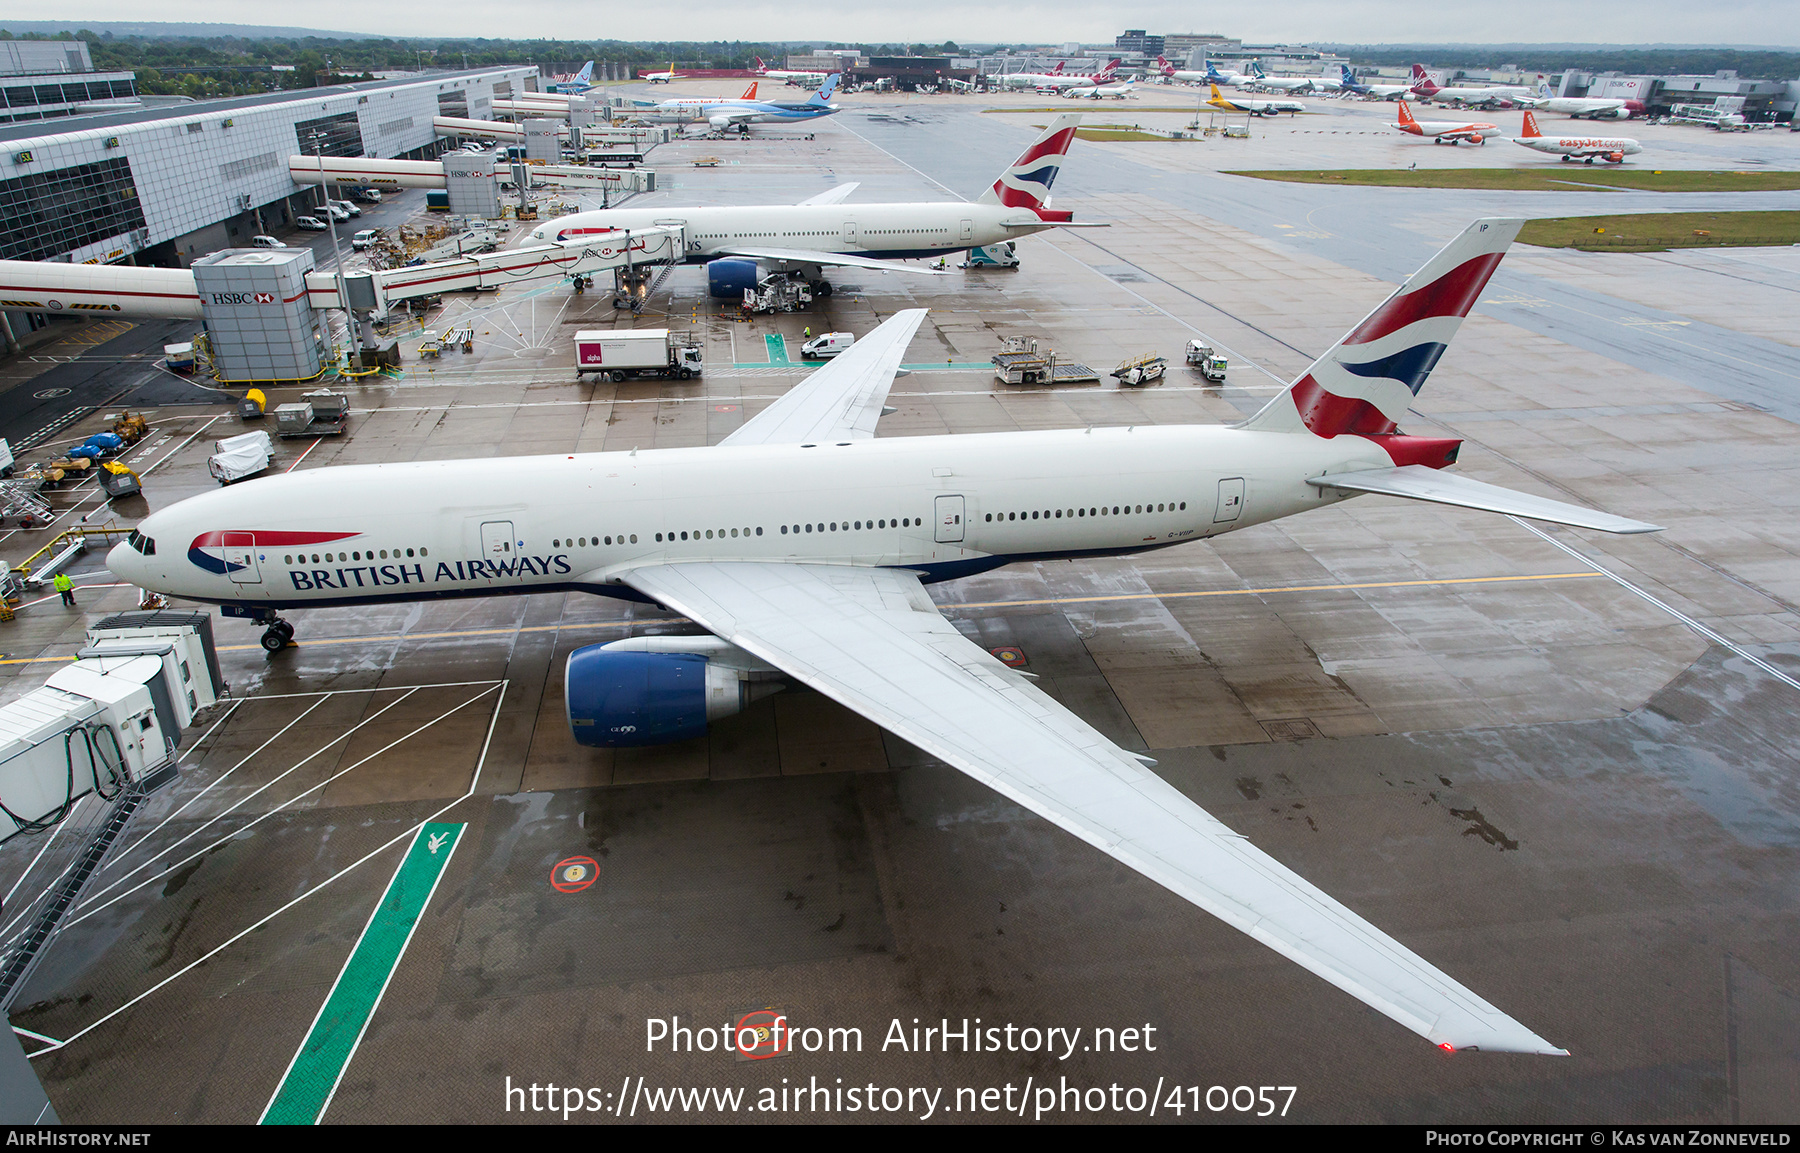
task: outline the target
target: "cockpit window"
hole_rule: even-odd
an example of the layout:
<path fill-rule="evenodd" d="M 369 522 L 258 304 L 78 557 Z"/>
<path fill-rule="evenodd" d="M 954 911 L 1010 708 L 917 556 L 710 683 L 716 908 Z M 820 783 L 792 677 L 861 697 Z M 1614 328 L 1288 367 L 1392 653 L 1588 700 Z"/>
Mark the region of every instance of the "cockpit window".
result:
<path fill-rule="evenodd" d="M 134 529 L 128 536 L 127 543 L 135 550 L 146 556 L 154 556 L 156 552 L 154 539 L 149 537 Z"/>

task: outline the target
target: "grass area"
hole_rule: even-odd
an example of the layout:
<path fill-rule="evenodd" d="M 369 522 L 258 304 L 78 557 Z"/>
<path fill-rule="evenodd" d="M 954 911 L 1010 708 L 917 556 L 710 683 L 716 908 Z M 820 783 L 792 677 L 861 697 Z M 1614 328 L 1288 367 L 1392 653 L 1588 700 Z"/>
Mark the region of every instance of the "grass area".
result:
<path fill-rule="evenodd" d="M 1070 112 L 1107 104 L 1105 101 L 1071 101 L 1055 106 L 987 108 L 980 111 L 984 114 L 1037 114 Z M 1134 113 L 1192 113 L 1195 109 L 1194 103 L 1181 106 L 1141 106 L 1130 104 L 1130 111 Z M 1116 101 L 1111 104 L 1116 109 L 1119 105 Z"/>
<path fill-rule="evenodd" d="M 1700 247 L 1793 245 L 1800 242 L 1800 211 L 1745 211 L 1741 212 L 1637 214 L 1536 219 L 1527 222 L 1518 239 L 1525 243 L 1546 247 L 1571 247 L 1579 250 L 1637 252 Z"/>
<path fill-rule="evenodd" d="M 1076 138 L 1082 140 L 1107 142 L 1130 141 L 1155 141 L 1168 142 L 1176 138 L 1165 132 L 1146 131 L 1134 125 L 1112 124 L 1079 126 L 1075 129 Z M 1034 128 L 1042 129 L 1048 126 L 1043 124 L 1032 124 Z M 1179 139 L 1192 139 L 1185 135 Z"/>
<path fill-rule="evenodd" d="M 1227 173 L 1267 180 L 1309 183 L 1409 187 L 1560 191 L 1580 190 L 1597 191 L 1624 190 L 1676 192 L 1730 192 L 1800 190 L 1800 172 L 1775 171 L 1763 172 L 1625 169 L 1560 163 L 1526 168 L 1407 170 L 1249 170 Z"/>

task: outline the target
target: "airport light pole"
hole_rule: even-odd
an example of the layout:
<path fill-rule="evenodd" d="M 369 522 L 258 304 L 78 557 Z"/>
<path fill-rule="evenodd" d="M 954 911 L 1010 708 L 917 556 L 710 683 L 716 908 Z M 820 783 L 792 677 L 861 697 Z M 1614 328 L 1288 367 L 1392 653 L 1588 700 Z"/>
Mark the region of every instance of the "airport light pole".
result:
<path fill-rule="evenodd" d="M 316 128 L 311 134 L 319 167 L 322 200 L 327 223 L 331 238 L 334 257 L 334 274 L 339 304 L 346 317 L 347 332 L 354 335 L 356 324 L 355 318 L 349 309 L 346 284 L 343 273 L 341 252 L 329 195 L 322 149 L 326 134 Z"/>

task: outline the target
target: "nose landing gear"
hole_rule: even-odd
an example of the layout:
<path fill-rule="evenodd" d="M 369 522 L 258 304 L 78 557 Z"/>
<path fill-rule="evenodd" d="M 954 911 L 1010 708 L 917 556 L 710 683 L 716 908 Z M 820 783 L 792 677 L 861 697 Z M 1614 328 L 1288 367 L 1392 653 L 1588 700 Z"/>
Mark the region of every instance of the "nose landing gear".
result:
<path fill-rule="evenodd" d="M 292 624 L 278 617 L 272 616 L 262 622 L 267 626 L 260 640 L 261 646 L 271 654 L 279 652 L 292 644 L 295 630 Z"/>

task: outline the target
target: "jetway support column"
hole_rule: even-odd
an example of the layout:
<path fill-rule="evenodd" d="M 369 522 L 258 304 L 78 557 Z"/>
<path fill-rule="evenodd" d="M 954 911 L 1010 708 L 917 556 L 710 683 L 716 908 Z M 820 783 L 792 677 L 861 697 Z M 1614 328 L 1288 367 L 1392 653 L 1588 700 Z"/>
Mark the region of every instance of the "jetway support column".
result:
<path fill-rule="evenodd" d="M 501 216 L 497 179 L 494 172 L 494 161 L 492 157 L 455 154 L 447 154 L 441 159 L 450 212 L 494 220 Z"/>
<path fill-rule="evenodd" d="M 311 379 L 323 369 L 328 355 L 322 316 L 315 312 L 308 297 L 306 274 L 315 268 L 312 250 L 305 248 L 231 249 L 194 260 L 191 269 L 210 343 L 214 370 L 221 382 L 267 382 Z"/>

